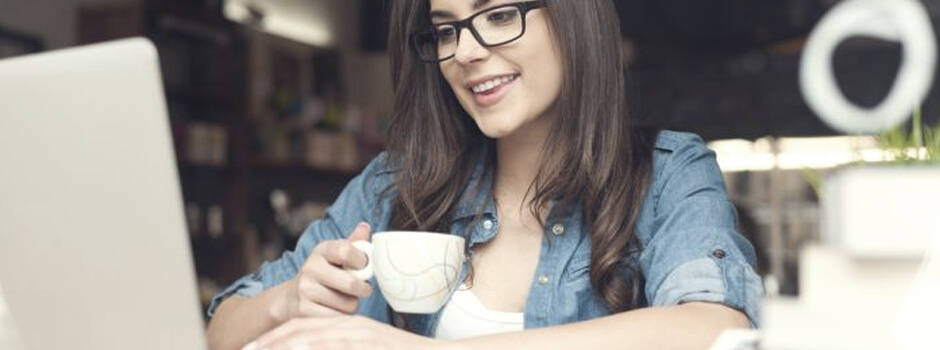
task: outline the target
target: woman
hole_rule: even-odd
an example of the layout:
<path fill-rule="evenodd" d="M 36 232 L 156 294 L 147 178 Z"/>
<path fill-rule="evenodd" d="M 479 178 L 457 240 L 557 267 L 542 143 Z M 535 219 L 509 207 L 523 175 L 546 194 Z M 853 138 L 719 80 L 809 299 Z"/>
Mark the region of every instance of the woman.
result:
<path fill-rule="evenodd" d="M 234 349 L 250 342 L 244 349 L 366 349 L 505 348 L 561 349 L 582 348 L 703 349 L 725 328 L 757 326 L 756 312 L 763 290 L 753 267 L 753 249 L 735 230 L 735 215 L 713 155 L 696 135 L 673 132 L 647 133 L 630 125 L 626 110 L 618 21 L 610 0 L 551 0 L 516 2 L 509 0 L 395 0 L 389 44 L 396 100 L 387 153 L 376 158 L 343 192 L 322 220 L 312 223 L 294 250 L 227 288 L 210 308 L 209 338 L 215 349 Z M 344 269 L 362 268 L 366 258 L 349 243 L 388 229 L 428 230 L 463 235 L 468 238 L 470 276 L 464 283 L 484 312 L 518 316 L 517 321 L 498 324 L 500 333 L 487 335 L 485 329 L 470 329 L 447 314 L 454 299 L 433 315 L 395 315 L 368 283 L 357 280 Z"/>

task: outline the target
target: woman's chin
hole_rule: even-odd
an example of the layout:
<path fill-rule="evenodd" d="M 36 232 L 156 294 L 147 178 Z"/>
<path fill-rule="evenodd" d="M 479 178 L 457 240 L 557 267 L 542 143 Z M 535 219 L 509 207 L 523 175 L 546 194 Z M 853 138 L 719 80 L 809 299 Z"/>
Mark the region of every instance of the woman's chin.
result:
<path fill-rule="evenodd" d="M 494 139 L 499 139 L 507 136 L 511 134 L 515 129 L 502 125 L 489 125 L 483 124 L 478 122 L 477 125 L 479 129 L 483 134 L 489 138 Z"/>

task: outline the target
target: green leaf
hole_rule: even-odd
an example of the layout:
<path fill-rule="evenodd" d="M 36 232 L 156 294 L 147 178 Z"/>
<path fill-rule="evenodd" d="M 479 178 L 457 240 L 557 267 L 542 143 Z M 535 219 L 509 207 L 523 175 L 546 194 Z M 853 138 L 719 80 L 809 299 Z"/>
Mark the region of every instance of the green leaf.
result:
<path fill-rule="evenodd" d="M 822 183 L 823 185 L 822 177 L 818 171 L 807 167 L 800 168 L 800 173 L 807 182 L 811 187 L 815 193 L 817 198 L 820 199 L 822 198 Z"/>

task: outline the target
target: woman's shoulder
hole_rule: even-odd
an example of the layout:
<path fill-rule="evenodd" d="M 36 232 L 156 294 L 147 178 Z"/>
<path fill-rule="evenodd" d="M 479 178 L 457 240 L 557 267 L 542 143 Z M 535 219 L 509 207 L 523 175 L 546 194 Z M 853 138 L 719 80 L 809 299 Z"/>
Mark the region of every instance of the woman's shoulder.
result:
<path fill-rule="evenodd" d="M 357 177 L 367 189 L 374 192 L 383 190 L 394 183 L 394 175 L 395 171 L 390 162 L 387 152 L 383 151 L 374 157 L 361 171 Z"/>
<path fill-rule="evenodd" d="M 654 147 L 659 152 L 663 152 L 672 153 L 686 149 L 694 149 L 705 150 L 707 148 L 702 138 L 698 135 L 693 133 L 670 130 L 660 130 L 657 134 Z"/>
<path fill-rule="evenodd" d="M 653 159 L 653 171 L 654 181 L 667 179 L 679 174 L 691 174 L 696 173 L 701 174 L 698 170 L 703 167 L 708 168 L 717 167 L 713 151 L 708 148 L 704 140 L 698 135 L 693 133 L 667 130 L 662 130 L 657 134 Z"/>
<path fill-rule="evenodd" d="M 717 195 L 725 198 L 719 202 L 726 201 L 723 177 L 714 152 L 709 149 L 701 137 L 692 133 L 672 131 L 663 131 L 658 134 L 653 159 L 653 167 L 647 192 L 647 199 L 650 203 L 647 214 L 654 216 L 664 213 L 669 213 L 687 198 L 698 195 L 709 196 Z"/>
<path fill-rule="evenodd" d="M 378 176 L 389 175 L 395 173 L 390 164 L 389 157 L 387 151 L 382 151 L 374 157 L 370 161 L 365 167 L 362 172 L 362 175 L 371 176 Z"/>

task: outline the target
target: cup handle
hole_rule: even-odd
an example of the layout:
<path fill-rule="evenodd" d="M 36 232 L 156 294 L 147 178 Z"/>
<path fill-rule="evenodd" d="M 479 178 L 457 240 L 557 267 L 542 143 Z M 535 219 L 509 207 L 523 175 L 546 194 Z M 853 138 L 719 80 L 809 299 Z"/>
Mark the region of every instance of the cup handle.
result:
<path fill-rule="evenodd" d="M 358 240 L 351 243 L 354 247 L 366 254 L 367 258 L 367 264 L 364 268 L 356 270 L 346 270 L 351 273 L 357 278 L 363 280 L 370 280 L 373 276 L 373 245 L 368 241 L 362 240 Z"/>

